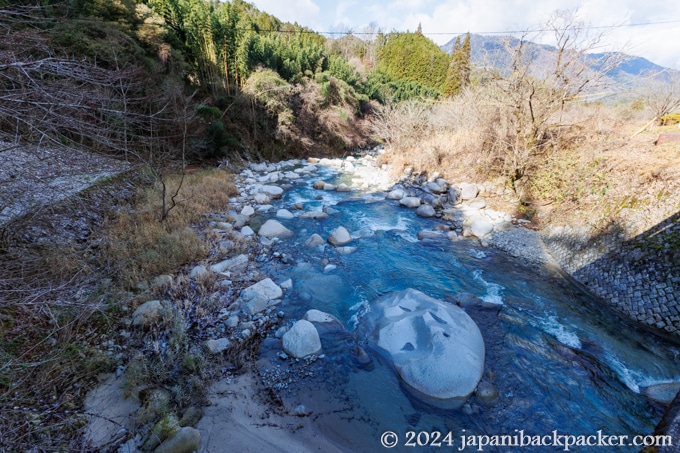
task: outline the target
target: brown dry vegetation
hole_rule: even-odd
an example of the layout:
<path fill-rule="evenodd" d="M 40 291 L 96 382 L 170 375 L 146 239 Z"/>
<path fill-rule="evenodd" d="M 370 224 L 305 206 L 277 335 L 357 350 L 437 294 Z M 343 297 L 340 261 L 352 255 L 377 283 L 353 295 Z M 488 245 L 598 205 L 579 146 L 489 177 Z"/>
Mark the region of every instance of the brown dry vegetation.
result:
<path fill-rule="evenodd" d="M 107 223 L 106 247 L 103 255 L 105 267 L 110 269 L 129 285 L 173 270 L 185 263 L 199 260 L 204 257 L 207 251 L 207 245 L 191 227 L 197 224 L 206 213 L 227 211 L 229 198 L 237 194 L 231 177 L 225 170 L 210 170 L 184 176 L 184 180 L 178 175 L 168 178 L 166 184 L 168 193 L 174 193 L 178 185 L 183 184 L 177 198 L 178 206 L 170 211 L 164 222 L 160 221 L 162 198 L 162 192 L 157 181 L 154 189 L 141 190 L 138 195 L 134 210 L 120 213 Z"/>
<path fill-rule="evenodd" d="M 129 185 L 130 174 L 110 181 L 60 203 L 42 217 L 34 215 L 12 223 L 16 231 L 40 231 L 49 241 L 21 240 L 21 235 L 10 237 L 0 251 L 0 403 L 4 409 L 0 413 L 0 445 L 10 451 L 90 451 L 80 436 L 88 418 L 82 411 L 82 404 L 88 390 L 95 386 L 100 373 L 113 370 L 126 355 L 116 356 L 122 350 L 118 332 L 125 327 L 119 324 L 127 312 L 135 306 L 127 290 L 130 284 L 172 270 L 204 255 L 209 247 L 209 238 L 199 236 L 195 229 L 205 222 L 205 214 L 228 209 L 228 198 L 236 192 L 231 175 L 224 170 L 209 170 L 186 176 L 179 197 L 180 201 L 163 223 L 159 221 L 161 192 L 157 186 L 147 186 L 132 197 L 119 187 Z M 168 321 L 178 358 L 186 358 L 185 368 L 198 367 L 186 353 L 187 347 L 180 312 L 174 313 Z M 63 233 L 64 223 L 58 215 L 66 214 L 66 225 L 74 221 L 73 211 L 87 217 L 92 233 L 86 241 L 76 240 Z M 195 386 L 195 390 L 184 388 L 188 395 L 201 394 L 200 382 L 188 380 L 185 384 Z M 173 175 L 165 180 L 172 191 L 182 178 Z M 162 374 L 168 370 L 155 367 L 154 372 Z M 109 208 L 108 220 L 102 222 Z M 196 376 L 187 372 L 188 379 Z"/>
<path fill-rule="evenodd" d="M 375 124 L 376 133 L 386 140 L 388 151 L 383 157 L 383 162 L 392 164 L 393 171 L 399 174 L 408 166 L 421 173 L 437 172 L 451 181 L 469 181 L 484 182 L 497 193 L 496 204 L 532 219 L 537 224 L 588 224 L 597 228 L 605 228 L 613 223 L 623 226 L 627 234 L 638 234 L 680 209 L 680 146 L 674 142 L 655 147 L 654 143 L 662 127 L 633 136 L 655 115 L 638 104 L 608 105 L 593 103 L 571 102 L 551 119 L 553 126 L 538 147 L 525 147 L 517 162 L 518 154 L 509 150 L 517 148 L 512 113 L 509 109 L 486 96 L 482 89 L 471 89 L 449 102 L 435 103 L 407 103 L 383 109 Z M 521 165 L 523 174 L 517 175 L 514 169 Z M 485 193 L 487 199 L 495 194 Z"/>

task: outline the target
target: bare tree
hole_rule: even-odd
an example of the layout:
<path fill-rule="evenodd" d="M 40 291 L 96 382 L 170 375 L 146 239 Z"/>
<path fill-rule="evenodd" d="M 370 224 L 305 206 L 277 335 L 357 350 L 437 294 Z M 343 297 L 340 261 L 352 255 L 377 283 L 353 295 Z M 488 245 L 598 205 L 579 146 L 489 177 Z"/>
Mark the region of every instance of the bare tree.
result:
<path fill-rule="evenodd" d="M 663 117 L 680 109 L 680 72 L 671 70 L 667 70 L 659 73 L 652 74 L 648 77 L 648 81 L 643 94 L 646 103 L 653 111 L 656 119 L 661 122 Z"/>
<path fill-rule="evenodd" d="M 506 77 L 496 76 L 492 98 L 510 111 L 512 135 L 507 138 L 506 154 L 503 159 L 505 173 L 513 180 L 521 179 L 533 164 L 532 157 L 546 150 L 546 146 L 556 131 L 563 127 L 561 114 L 567 102 L 576 100 L 580 95 L 602 89 L 608 81 L 608 73 L 623 61 L 623 54 L 615 52 L 595 53 L 602 44 L 604 33 L 594 33 L 578 20 L 575 11 L 557 11 L 548 20 L 544 29 L 553 34 L 555 46 L 554 52 L 537 52 L 537 45 L 533 43 L 541 40 L 543 31 L 533 36 L 526 33 L 518 40 L 506 40 L 505 49 L 511 61 L 510 73 Z"/>

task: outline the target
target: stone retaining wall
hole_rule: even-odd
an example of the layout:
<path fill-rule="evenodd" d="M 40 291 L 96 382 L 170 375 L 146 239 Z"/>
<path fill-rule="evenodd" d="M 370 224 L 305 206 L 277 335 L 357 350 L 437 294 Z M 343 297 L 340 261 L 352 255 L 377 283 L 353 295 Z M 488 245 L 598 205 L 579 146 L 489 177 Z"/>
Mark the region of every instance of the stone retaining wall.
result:
<path fill-rule="evenodd" d="M 626 239 L 622 233 L 614 228 L 605 233 L 594 233 L 587 228 L 551 227 L 542 233 L 543 240 L 550 253 L 561 267 L 616 310 L 638 322 L 680 336 L 680 213 L 677 213 L 645 232 L 631 239 Z"/>

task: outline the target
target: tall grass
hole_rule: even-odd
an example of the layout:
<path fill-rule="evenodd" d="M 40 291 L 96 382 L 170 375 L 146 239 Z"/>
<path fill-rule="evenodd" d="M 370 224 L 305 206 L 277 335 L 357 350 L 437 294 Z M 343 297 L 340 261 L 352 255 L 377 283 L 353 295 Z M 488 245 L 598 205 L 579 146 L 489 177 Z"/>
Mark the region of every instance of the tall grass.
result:
<path fill-rule="evenodd" d="M 126 283 L 133 284 L 173 270 L 186 263 L 203 258 L 208 251 L 206 242 L 200 239 L 195 230 L 190 226 L 197 225 L 206 213 L 227 211 L 228 199 L 237 193 L 231 177 L 225 170 L 209 170 L 187 175 L 183 179 L 179 175 L 168 178 L 166 184 L 168 192 L 173 193 L 178 185 L 182 184 L 179 197 L 179 205 L 169 213 L 165 221 L 159 221 L 160 211 L 162 203 L 161 188 L 157 186 L 145 189 L 138 195 L 134 209 L 121 213 L 107 223 L 107 244 L 104 255 L 107 265 Z"/>

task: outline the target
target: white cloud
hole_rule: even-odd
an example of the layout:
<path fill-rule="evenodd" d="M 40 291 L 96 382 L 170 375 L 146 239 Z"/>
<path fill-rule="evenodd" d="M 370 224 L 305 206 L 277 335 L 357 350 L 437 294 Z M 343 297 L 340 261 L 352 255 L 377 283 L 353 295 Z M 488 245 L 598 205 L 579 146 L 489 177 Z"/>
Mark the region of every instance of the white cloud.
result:
<path fill-rule="evenodd" d="M 286 0 L 285 2 L 280 0 L 254 0 L 252 3 L 260 10 L 266 12 L 275 16 L 283 21 L 294 22 L 298 22 L 299 24 L 315 28 L 321 26 L 323 22 L 319 19 L 320 7 L 312 0 Z"/>
<path fill-rule="evenodd" d="M 285 0 L 254 0 L 255 6 L 282 19 L 298 23 L 320 31 L 347 29 L 359 31 L 371 22 L 376 23 L 384 32 L 415 30 L 420 22 L 424 33 L 502 32 L 537 28 L 544 24 L 549 15 L 558 9 L 573 10 L 577 8 L 582 21 L 593 26 L 603 26 L 680 20 L 680 2 L 674 1 L 658 2 L 634 0 L 619 0 L 614 8 L 610 0 L 553 0 L 549 2 L 538 2 L 534 0 Z M 663 24 L 607 30 L 605 43 L 608 47 L 602 50 L 620 50 L 649 59 L 655 63 L 680 69 L 680 51 L 678 47 L 677 32 L 680 22 Z M 436 43 L 443 44 L 452 39 L 453 35 L 429 35 Z"/>

